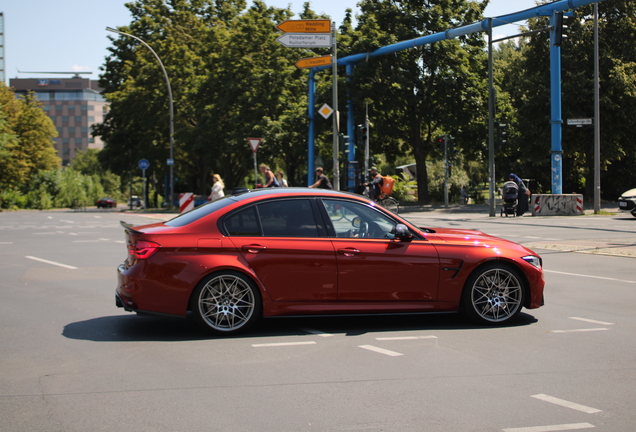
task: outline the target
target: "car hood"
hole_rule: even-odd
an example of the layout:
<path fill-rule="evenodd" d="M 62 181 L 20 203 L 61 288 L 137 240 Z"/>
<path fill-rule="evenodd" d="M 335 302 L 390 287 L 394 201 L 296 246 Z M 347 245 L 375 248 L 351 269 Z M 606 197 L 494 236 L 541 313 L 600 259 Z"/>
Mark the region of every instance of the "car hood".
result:
<path fill-rule="evenodd" d="M 631 189 L 623 193 L 621 197 L 624 198 L 631 198 L 636 197 L 636 188 L 632 189 Z"/>
<path fill-rule="evenodd" d="M 523 254 L 539 255 L 530 249 L 512 241 L 493 236 L 476 230 L 457 229 L 447 228 L 433 228 L 435 232 L 426 234 L 426 237 L 430 240 L 435 239 L 446 244 L 460 246 L 467 246 L 493 248 L 515 250 Z"/>

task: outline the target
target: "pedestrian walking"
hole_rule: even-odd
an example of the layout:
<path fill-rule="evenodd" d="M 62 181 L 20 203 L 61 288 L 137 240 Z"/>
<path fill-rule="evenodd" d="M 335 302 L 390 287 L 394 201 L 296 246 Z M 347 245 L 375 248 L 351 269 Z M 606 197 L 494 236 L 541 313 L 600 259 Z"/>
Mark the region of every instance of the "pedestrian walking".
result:
<path fill-rule="evenodd" d="M 514 182 L 518 186 L 519 190 L 518 194 L 516 211 L 517 216 L 522 216 L 529 209 L 528 198 L 531 194 L 530 190 L 527 188 L 522 179 L 512 172 L 509 176 L 509 180 Z"/>
<path fill-rule="evenodd" d="M 212 177 L 213 186 L 212 187 L 211 193 L 208 198 L 208 201 L 214 201 L 221 198 L 225 196 L 224 191 L 225 186 L 223 181 L 219 174 L 214 174 Z"/>

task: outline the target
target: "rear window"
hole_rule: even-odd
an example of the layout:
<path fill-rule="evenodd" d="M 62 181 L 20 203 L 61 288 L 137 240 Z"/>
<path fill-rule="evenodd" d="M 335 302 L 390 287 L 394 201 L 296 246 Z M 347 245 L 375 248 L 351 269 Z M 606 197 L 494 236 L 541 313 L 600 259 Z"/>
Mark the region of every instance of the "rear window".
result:
<path fill-rule="evenodd" d="M 186 213 L 184 213 L 166 222 L 164 224 L 173 227 L 179 227 L 184 226 L 196 221 L 205 216 L 236 202 L 230 195 L 210 203 L 204 204 Z"/>

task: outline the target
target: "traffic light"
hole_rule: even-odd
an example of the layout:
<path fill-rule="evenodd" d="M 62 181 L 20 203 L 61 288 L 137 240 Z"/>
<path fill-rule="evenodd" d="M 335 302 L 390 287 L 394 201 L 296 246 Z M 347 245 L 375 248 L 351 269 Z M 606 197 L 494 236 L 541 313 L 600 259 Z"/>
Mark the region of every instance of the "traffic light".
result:
<path fill-rule="evenodd" d="M 440 136 L 435 139 L 435 140 L 437 144 L 439 151 L 443 153 L 444 149 L 444 137 L 442 136 Z"/>
<path fill-rule="evenodd" d="M 366 143 L 367 139 L 368 132 L 367 127 L 363 124 L 361 124 L 357 126 L 357 140 L 360 145 L 364 145 Z"/>
<path fill-rule="evenodd" d="M 506 144 L 507 144 L 507 124 L 496 122 L 495 123 L 496 130 L 497 136 L 497 146 L 500 148 Z"/>
<path fill-rule="evenodd" d="M 455 146 L 455 137 L 449 136 L 448 143 L 448 159 L 453 161 L 457 154 L 457 150 Z"/>
<path fill-rule="evenodd" d="M 349 136 L 342 133 L 338 133 L 339 145 L 339 150 L 344 153 L 348 153 L 348 146 L 347 144 L 349 140 Z"/>
<path fill-rule="evenodd" d="M 567 38 L 566 32 L 568 27 L 564 23 L 564 18 L 567 18 L 562 11 L 555 13 L 554 32 L 554 46 L 561 46 L 563 39 Z"/>

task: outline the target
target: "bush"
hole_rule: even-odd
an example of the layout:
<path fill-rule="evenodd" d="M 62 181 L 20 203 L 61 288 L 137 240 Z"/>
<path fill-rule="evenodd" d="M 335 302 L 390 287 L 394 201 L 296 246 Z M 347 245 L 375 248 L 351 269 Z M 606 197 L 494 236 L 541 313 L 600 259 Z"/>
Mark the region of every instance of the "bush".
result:
<path fill-rule="evenodd" d="M 7 190 L 0 192 L 0 208 L 5 209 L 9 209 L 14 210 L 27 208 L 27 196 L 23 195 L 17 190 Z"/>

